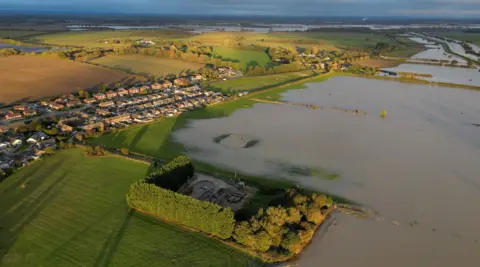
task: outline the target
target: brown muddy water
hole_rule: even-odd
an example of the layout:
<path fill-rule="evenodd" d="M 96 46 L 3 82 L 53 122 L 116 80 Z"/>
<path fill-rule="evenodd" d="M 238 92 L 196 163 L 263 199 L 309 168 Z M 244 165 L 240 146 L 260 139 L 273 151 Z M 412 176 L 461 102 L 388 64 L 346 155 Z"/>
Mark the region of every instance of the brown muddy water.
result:
<path fill-rule="evenodd" d="M 425 266 L 480 266 L 480 128 L 471 124 L 480 124 L 480 92 L 434 86 L 348 77 L 335 77 L 325 82 L 309 84 L 307 89 L 289 91 L 282 96 L 286 101 L 368 111 L 369 115 L 360 116 L 333 110 L 315 110 L 285 105 L 257 104 L 252 108 L 239 110 L 229 117 L 223 118 L 191 121 L 188 128 L 175 132 L 176 139 L 188 148 L 192 157 L 210 163 L 246 173 L 293 180 L 298 184 L 342 196 L 377 211 L 380 215 L 372 221 L 344 215 L 335 215 L 336 225 L 323 234 L 317 235 L 312 244 L 302 254 L 298 262 L 299 266 L 387 266 L 392 267 Z M 231 133 L 248 136 L 260 140 L 256 146 L 243 149 L 230 149 L 214 142 L 213 137 Z M 340 179 L 332 181 L 285 173 L 287 166 L 319 168 L 340 174 Z M 385 120 L 379 116 L 382 109 L 389 111 Z"/>

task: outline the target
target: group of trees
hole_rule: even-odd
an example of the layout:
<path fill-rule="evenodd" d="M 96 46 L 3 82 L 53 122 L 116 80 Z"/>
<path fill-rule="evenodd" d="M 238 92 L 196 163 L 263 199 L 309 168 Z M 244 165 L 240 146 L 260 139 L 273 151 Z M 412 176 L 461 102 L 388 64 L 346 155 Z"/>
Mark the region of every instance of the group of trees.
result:
<path fill-rule="evenodd" d="M 18 49 L 12 48 L 2 48 L 4 49 L 0 49 L 0 57 L 4 57 L 9 56 L 18 55 L 22 54 L 22 51 Z"/>
<path fill-rule="evenodd" d="M 247 221 L 241 221 L 236 224 L 233 236 L 234 240 L 252 250 L 259 252 L 267 252 L 273 255 L 282 254 L 291 256 L 300 253 L 304 246 L 309 243 L 317 227 L 322 223 L 325 218 L 325 213 L 333 203 L 332 199 L 324 195 L 312 194 L 311 195 L 305 194 L 296 189 L 288 189 L 280 206 L 270 207 L 265 210 L 261 207 L 256 214 Z"/>
<path fill-rule="evenodd" d="M 379 70 L 373 67 L 360 66 L 356 65 L 353 65 L 348 68 L 348 71 L 352 73 L 365 75 L 370 76 L 374 76 L 378 71 Z"/>
<path fill-rule="evenodd" d="M 88 156 L 105 156 L 105 149 L 101 146 L 96 145 L 98 146 L 87 147 L 85 152 L 84 154 Z"/>
<path fill-rule="evenodd" d="M 229 239 L 232 235 L 235 224 L 234 214 L 232 210 L 223 208 L 217 204 L 198 200 L 189 196 L 177 193 L 168 189 L 179 189 L 179 184 L 184 182 L 193 175 L 193 165 L 188 157 L 182 156 L 175 159 L 171 162 L 159 168 L 155 168 L 146 179 L 139 181 L 132 185 L 127 195 L 127 202 L 130 207 L 139 211 L 172 221 L 217 237 L 223 239 Z M 164 189 L 158 185 L 166 186 Z"/>
<path fill-rule="evenodd" d="M 147 177 L 145 181 L 148 183 L 156 184 L 155 185 L 169 190 L 176 191 L 190 178 L 194 176 L 194 168 L 192 162 L 190 158 L 186 156 L 179 156 L 165 165 L 153 168 Z"/>

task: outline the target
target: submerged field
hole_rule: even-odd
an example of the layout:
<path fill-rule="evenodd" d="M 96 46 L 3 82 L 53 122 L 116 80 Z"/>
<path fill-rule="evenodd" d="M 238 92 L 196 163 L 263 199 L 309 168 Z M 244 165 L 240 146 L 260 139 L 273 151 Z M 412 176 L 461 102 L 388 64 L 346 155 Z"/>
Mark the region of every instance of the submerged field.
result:
<path fill-rule="evenodd" d="M 54 96 L 76 91 L 80 88 L 92 88 L 104 83 L 110 84 L 120 82 L 127 83 L 131 83 L 142 78 L 117 71 L 76 62 L 58 59 L 50 57 L 30 56 L 12 56 L 8 57 L 0 58 L 0 103 L 5 104 L 17 101 L 24 100 L 37 99 L 45 97 Z"/>
<path fill-rule="evenodd" d="M 139 55 L 122 55 L 118 56 L 108 56 L 93 60 L 92 63 L 101 65 L 109 68 L 140 74 L 146 76 L 164 76 L 168 74 L 178 74 L 184 71 L 189 70 L 195 71 L 199 69 L 203 66 L 202 64 L 190 62 L 182 60 Z"/>
<path fill-rule="evenodd" d="M 215 82 L 210 84 L 214 89 L 220 90 L 224 92 L 228 90 L 234 91 L 246 91 L 267 86 L 272 86 L 283 83 L 290 80 L 304 77 L 312 75 L 313 71 L 305 71 L 301 72 L 296 72 L 279 74 L 269 75 L 254 77 L 247 77 L 231 80 Z"/>
<path fill-rule="evenodd" d="M 0 266 L 187 266 L 255 266 L 256 262 L 239 252 L 201 234 L 188 231 L 128 211 L 125 201 L 125 196 L 130 185 L 145 176 L 147 165 L 115 157 L 84 157 L 80 149 L 70 149 L 36 163 L 19 171 L 0 184 L 0 248 Z"/>

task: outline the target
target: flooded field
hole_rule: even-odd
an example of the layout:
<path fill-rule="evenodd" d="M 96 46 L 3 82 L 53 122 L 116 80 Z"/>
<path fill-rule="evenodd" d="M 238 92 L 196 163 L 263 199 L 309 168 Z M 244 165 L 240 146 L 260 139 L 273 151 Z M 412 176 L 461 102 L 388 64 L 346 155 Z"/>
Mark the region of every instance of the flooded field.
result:
<path fill-rule="evenodd" d="M 430 81 L 439 82 L 470 85 L 475 86 L 480 86 L 480 72 L 476 69 L 459 68 L 443 66 L 436 66 L 413 64 L 402 64 L 396 67 L 383 69 L 386 70 L 396 72 L 406 72 L 424 74 L 430 74 L 434 76 L 432 78 L 424 77 L 418 77 L 418 78 Z"/>
<path fill-rule="evenodd" d="M 456 60 L 458 65 L 467 65 L 467 62 L 463 58 L 453 55 L 447 53 L 442 46 L 438 45 L 426 45 L 426 50 L 416 54 L 411 57 L 408 61 L 417 62 L 422 62 L 421 59 L 434 60 L 439 60 L 441 61 L 446 60 L 450 62 L 453 60 Z"/>
<path fill-rule="evenodd" d="M 480 123 L 480 93 L 476 91 L 348 77 L 336 77 L 322 83 L 309 84 L 307 89 L 289 91 L 283 95 L 284 100 L 327 107 L 365 110 L 369 115 L 361 116 L 332 109 L 316 110 L 295 106 L 257 103 L 253 108 L 239 110 L 229 117 L 191 121 L 188 128 L 174 132 L 176 141 L 183 143 L 193 158 L 245 173 L 293 180 L 299 184 L 345 197 L 378 211 L 380 216 L 374 220 L 366 220 L 344 215 L 336 215 L 336 225 L 324 234 L 319 234 L 314 242 L 300 257 L 299 266 L 374 266 L 402 267 L 407 266 L 476 266 L 480 260 L 480 213 L 477 208 L 480 201 L 480 129 L 471 124 Z M 287 166 L 317 168 L 339 173 L 341 178 L 331 181 L 307 176 L 284 174 Z M 260 140 L 256 147 L 233 149 L 215 142 L 214 138 L 224 134 L 235 134 Z M 381 109 L 387 109 L 388 115 L 384 120 L 380 116 Z"/>
<path fill-rule="evenodd" d="M 26 46 L 13 45 L 11 44 L 0 43 L 0 49 L 8 48 L 12 48 L 20 50 L 25 53 L 35 52 L 36 53 L 43 52 L 49 50 L 49 48 L 44 47 Z"/>

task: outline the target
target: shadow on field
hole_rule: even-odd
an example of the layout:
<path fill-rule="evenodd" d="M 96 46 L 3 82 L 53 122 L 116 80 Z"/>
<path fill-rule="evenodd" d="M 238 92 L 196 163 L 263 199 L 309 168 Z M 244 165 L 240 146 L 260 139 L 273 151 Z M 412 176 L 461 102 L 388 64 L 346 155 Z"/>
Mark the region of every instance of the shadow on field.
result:
<path fill-rule="evenodd" d="M 146 132 L 148 131 L 149 125 L 145 125 L 141 127 L 141 128 L 135 136 L 129 146 L 129 149 L 134 149 L 137 145 L 140 140 L 141 142 L 141 140 Z"/>
<path fill-rule="evenodd" d="M 100 267 L 109 266 L 110 263 L 122 239 L 134 213 L 133 208 L 127 212 L 125 217 L 123 221 L 118 226 L 118 227 L 113 230 L 111 235 L 108 238 L 104 244 L 95 262 L 94 267 Z"/>
<path fill-rule="evenodd" d="M 43 187 L 50 172 L 63 164 L 65 158 L 56 162 L 47 168 L 41 164 L 37 164 L 36 168 L 25 174 L 20 178 L 5 189 L 1 198 L 0 225 L 0 263 L 6 263 L 10 260 L 6 257 L 15 244 L 18 237 L 26 227 L 30 225 L 37 217 L 57 196 L 65 185 L 63 182 L 69 173 L 68 170 L 64 172 L 47 186 Z M 16 261 L 20 255 L 16 255 L 14 257 Z M 33 175 L 34 179 L 29 180 Z"/>

